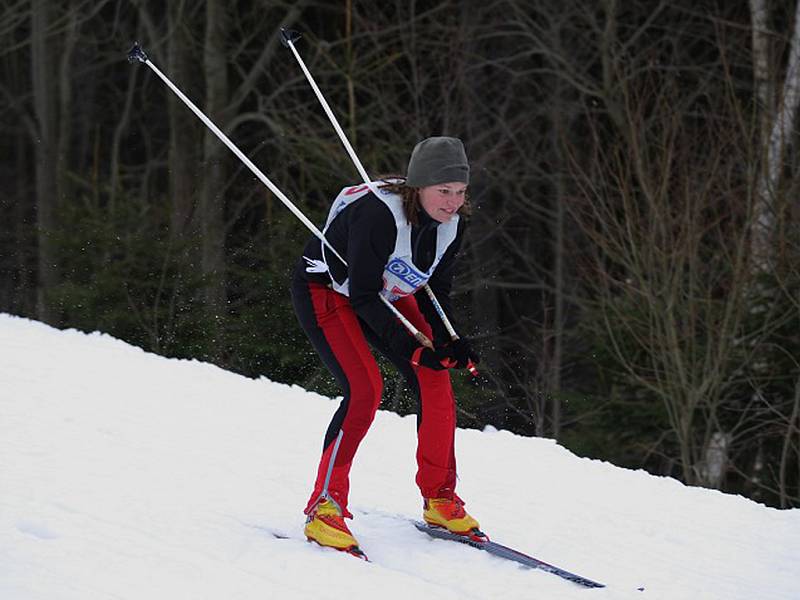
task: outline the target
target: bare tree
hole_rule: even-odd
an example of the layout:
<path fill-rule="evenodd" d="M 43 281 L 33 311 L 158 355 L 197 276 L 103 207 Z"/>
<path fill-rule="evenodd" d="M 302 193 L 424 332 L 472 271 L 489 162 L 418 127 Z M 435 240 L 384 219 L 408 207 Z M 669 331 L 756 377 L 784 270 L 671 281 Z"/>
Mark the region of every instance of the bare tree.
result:
<path fill-rule="evenodd" d="M 209 326 L 215 329 L 211 336 L 216 340 L 220 340 L 226 305 L 225 218 L 224 186 L 227 176 L 227 151 L 211 131 L 207 128 L 204 133 L 203 151 L 204 165 L 199 214 L 201 224 L 202 254 L 201 267 L 205 280 L 204 293 L 205 307 L 209 317 Z M 227 72 L 227 40 L 229 17 L 224 3 L 217 0 L 206 0 L 205 39 L 203 48 L 206 100 L 206 113 L 214 123 L 225 123 L 229 118 L 225 111 L 229 98 L 229 86 Z M 221 344 L 216 343 L 213 347 L 221 350 Z"/>
<path fill-rule="evenodd" d="M 753 47 L 753 67 L 756 92 L 760 105 L 761 136 L 763 147 L 762 174 L 758 184 L 758 201 L 755 207 L 756 217 L 754 224 L 751 253 L 756 269 L 768 269 L 775 237 L 776 215 L 783 209 L 777 204 L 778 190 L 784 171 L 786 155 L 791 145 L 797 111 L 800 104 L 800 2 L 797 3 L 791 32 L 788 37 L 787 66 L 779 94 L 777 89 L 780 76 L 776 71 L 780 61 L 775 57 L 770 57 L 769 28 L 769 14 L 766 0 L 750 0 Z"/>
<path fill-rule="evenodd" d="M 749 326 L 747 297 L 753 279 L 748 266 L 751 184 L 739 167 L 750 159 L 750 131 L 740 129 L 737 102 L 728 96 L 724 113 L 715 103 L 716 115 L 706 115 L 696 123 L 686 117 L 685 100 L 667 80 L 646 86 L 644 95 L 629 87 L 625 117 L 634 135 L 615 147 L 608 158 L 596 157 L 597 170 L 582 175 L 586 201 L 577 217 L 590 242 L 591 270 L 584 281 L 596 301 L 597 331 L 608 347 L 621 371 L 620 375 L 644 393 L 661 401 L 676 443 L 682 477 L 688 482 L 719 486 L 735 433 L 746 424 L 744 412 L 736 413 L 731 404 L 741 389 L 737 384 L 758 353 L 759 344 L 785 316 L 766 313 L 756 327 Z M 697 151 L 696 139 L 705 139 L 702 151 Z"/>
<path fill-rule="evenodd" d="M 56 211 L 59 197 L 57 164 L 58 160 L 58 96 L 52 92 L 57 82 L 55 69 L 53 68 L 56 51 L 51 30 L 54 21 L 52 4 L 44 0 L 31 0 L 31 69 L 33 86 L 35 129 L 30 136 L 38 141 L 35 145 L 36 167 L 36 201 L 38 253 L 37 315 L 44 322 L 55 323 L 59 313 L 49 304 L 48 295 L 58 282 L 58 259 L 54 250 L 53 237 L 56 230 Z"/>
<path fill-rule="evenodd" d="M 200 148 L 201 130 L 196 118 L 173 94 L 167 93 L 170 126 L 169 161 L 170 198 L 172 209 L 172 233 L 179 239 L 184 236 L 196 236 L 194 217 L 197 203 Z M 198 71 L 195 67 L 197 52 L 195 44 L 192 9 L 185 1 L 169 3 L 167 25 L 167 70 L 186 94 L 196 97 L 197 83 L 193 76 Z"/>

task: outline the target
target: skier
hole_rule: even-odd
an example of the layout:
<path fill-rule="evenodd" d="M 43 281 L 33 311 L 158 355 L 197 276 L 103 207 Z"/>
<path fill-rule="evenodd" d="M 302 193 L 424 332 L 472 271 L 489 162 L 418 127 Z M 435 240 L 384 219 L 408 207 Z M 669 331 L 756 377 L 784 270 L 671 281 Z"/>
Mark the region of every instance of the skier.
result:
<path fill-rule="evenodd" d="M 304 512 L 307 516 L 305 535 L 316 543 L 364 556 L 344 520 L 353 516 L 348 510 L 349 472 L 356 451 L 371 423 L 381 400 L 383 381 L 370 345 L 391 361 L 403 375 L 418 400 L 417 484 L 423 496 L 423 519 L 428 523 L 461 535 L 480 534 L 478 522 L 464 510 L 464 503 L 456 493 L 456 463 L 453 444 L 456 425 L 455 401 L 448 370 L 478 362 L 478 356 L 464 337 L 452 342 L 428 295 L 417 291 L 427 282 L 452 322 L 450 296 L 455 256 L 463 236 L 464 220 L 459 217 L 468 211 L 466 192 L 469 181 L 469 167 L 462 141 L 451 137 L 433 137 L 418 142 L 412 153 L 405 178 L 396 178 L 344 188 L 331 206 L 324 232 L 326 240 L 346 262 L 346 266 L 314 236 L 308 243 L 292 277 L 292 301 L 298 320 L 316 350 L 343 390 L 343 399 L 326 432 L 314 487 Z M 378 294 L 391 302 L 412 324 L 434 342 L 434 349 L 422 346 L 390 311 Z"/>

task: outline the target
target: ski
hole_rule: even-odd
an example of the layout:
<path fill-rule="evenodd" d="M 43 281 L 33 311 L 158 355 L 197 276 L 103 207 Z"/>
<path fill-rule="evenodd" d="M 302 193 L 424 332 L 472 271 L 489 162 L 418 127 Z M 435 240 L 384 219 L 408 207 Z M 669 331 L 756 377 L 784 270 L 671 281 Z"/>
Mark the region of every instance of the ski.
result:
<path fill-rule="evenodd" d="M 527 567 L 547 572 L 587 588 L 603 588 L 605 585 L 565 570 L 508 547 L 489 540 L 480 541 L 472 537 L 455 534 L 443 528 L 430 526 L 420 521 L 413 521 L 416 528 L 434 538 L 459 542 L 484 551 L 494 556 L 516 562 Z"/>

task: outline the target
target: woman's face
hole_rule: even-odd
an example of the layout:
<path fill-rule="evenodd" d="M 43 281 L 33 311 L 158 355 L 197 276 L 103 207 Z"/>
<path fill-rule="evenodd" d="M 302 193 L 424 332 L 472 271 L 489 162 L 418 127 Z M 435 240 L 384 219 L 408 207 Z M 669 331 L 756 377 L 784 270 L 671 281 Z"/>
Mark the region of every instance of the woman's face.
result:
<path fill-rule="evenodd" d="M 467 185 L 460 182 L 450 182 L 419 188 L 420 203 L 422 207 L 429 216 L 440 223 L 445 223 L 451 220 L 464 203 Z"/>

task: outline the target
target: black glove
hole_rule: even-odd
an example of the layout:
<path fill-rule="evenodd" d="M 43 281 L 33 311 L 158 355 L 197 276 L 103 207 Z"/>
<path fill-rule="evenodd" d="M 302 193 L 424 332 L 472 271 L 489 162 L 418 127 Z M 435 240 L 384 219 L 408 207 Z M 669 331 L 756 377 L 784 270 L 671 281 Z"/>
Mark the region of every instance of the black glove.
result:
<path fill-rule="evenodd" d="M 455 368 L 462 369 L 467 368 L 470 362 L 470 361 L 476 365 L 480 363 L 480 358 L 478 354 L 471 346 L 470 342 L 465 338 L 460 338 L 450 343 L 451 353 L 456 358 L 456 363 Z"/>
<path fill-rule="evenodd" d="M 432 349 L 425 347 L 420 347 L 412 354 L 411 361 L 412 365 L 417 366 L 423 366 L 435 370 L 443 370 L 456 367 L 457 363 L 456 357 L 454 356 L 450 347 L 443 347 Z"/>

